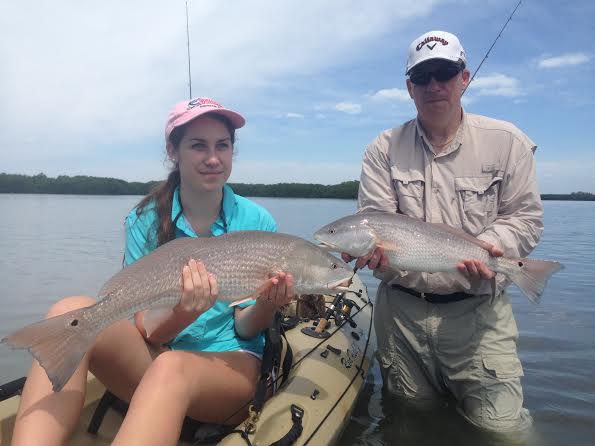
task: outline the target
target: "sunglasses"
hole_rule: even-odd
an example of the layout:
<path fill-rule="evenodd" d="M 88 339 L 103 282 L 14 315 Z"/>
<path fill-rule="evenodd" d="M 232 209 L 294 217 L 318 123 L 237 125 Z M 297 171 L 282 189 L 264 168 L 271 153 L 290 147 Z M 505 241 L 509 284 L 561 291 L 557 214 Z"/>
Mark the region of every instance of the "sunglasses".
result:
<path fill-rule="evenodd" d="M 411 72 L 409 78 L 412 83 L 419 86 L 424 86 L 429 84 L 432 78 L 439 82 L 444 82 L 448 81 L 457 75 L 462 69 L 461 65 L 449 63 L 450 64 L 444 64 L 433 70 L 418 69 Z"/>

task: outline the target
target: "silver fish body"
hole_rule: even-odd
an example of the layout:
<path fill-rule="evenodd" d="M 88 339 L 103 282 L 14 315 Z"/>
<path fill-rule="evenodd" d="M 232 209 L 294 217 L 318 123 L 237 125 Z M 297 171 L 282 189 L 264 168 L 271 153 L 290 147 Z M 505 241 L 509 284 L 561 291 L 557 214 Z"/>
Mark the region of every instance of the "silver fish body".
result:
<path fill-rule="evenodd" d="M 344 252 L 356 257 L 364 256 L 378 246 L 383 248 L 391 268 L 406 271 L 459 273 L 457 266 L 462 260 L 471 259 L 480 260 L 493 271 L 504 274 L 513 281 L 530 300 L 538 301 L 550 276 L 564 267 L 558 262 L 521 258 L 494 257 L 488 252 L 486 243 L 460 230 L 441 224 L 430 223 L 400 214 L 375 212 L 358 214 L 345 217 L 328 224 L 317 231 L 313 237 L 330 250 Z"/>
<path fill-rule="evenodd" d="M 115 274 L 99 291 L 97 304 L 32 324 L 17 331 L 1 340 L 14 348 L 28 349 L 46 371 L 55 391 L 61 390 L 101 331 L 117 321 L 130 318 L 138 311 L 159 308 L 172 308 L 179 302 L 181 295 L 181 271 L 191 258 L 202 261 L 209 272 L 215 275 L 219 288 L 218 298 L 230 302 L 254 295 L 258 288 L 274 273 L 281 271 L 293 274 L 296 294 L 325 293 L 331 292 L 354 275 L 349 265 L 312 243 L 301 238 L 285 234 L 256 231 L 239 231 L 217 237 L 207 238 L 180 238 L 165 244 Z"/>
<path fill-rule="evenodd" d="M 139 311 L 139 305 L 146 309 L 147 303 L 161 305 L 174 305 L 180 300 L 180 277 L 182 268 L 192 258 L 203 261 L 208 272 L 214 274 L 218 282 L 220 300 L 232 301 L 249 296 L 274 272 L 281 271 L 293 274 L 296 292 L 302 294 L 325 293 L 354 274 L 345 263 L 306 240 L 291 235 L 258 231 L 239 231 L 217 237 L 203 238 L 180 238 L 165 244 L 114 275 L 101 289 L 97 298 L 123 301 L 132 313 Z"/>

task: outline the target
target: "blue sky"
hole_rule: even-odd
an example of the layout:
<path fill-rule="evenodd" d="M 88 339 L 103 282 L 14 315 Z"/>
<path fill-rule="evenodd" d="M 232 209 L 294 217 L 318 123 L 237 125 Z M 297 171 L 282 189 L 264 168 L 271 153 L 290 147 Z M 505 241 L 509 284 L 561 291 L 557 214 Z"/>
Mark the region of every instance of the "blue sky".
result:
<path fill-rule="evenodd" d="M 210 96 L 245 115 L 249 124 L 238 133 L 238 149 L 231 181 L 256 183 L 303 182 L 330 184 L 358 178 L 363 150 L 378 133 L 415 116 L 415 108 L 406 94 L 404 68 L 408 45 L 415 37 L 434 28 L 457 33 L 467 53 L 470 69 L 474 71 L 518 0 L 452 1 L 425 0 L 309 1 L 242 1 L 189 0 L 193 96 Z M 185 1 L 43 1 L 1 3 L 0 13 L 0 172 L 32 174 L 42 172 L 50 176 L 83 174 L 144 181 L 165 177 L 163 129 L 168 111 L 174 103 L 188 96 L 186 54 Z M 595 192 L 595 87 L 595 51 L 593 47 L 595 7 L 593 0 L 563 1 L 524 0 L 464 97 L 466 110 L 513 122 L 539 144 L 536 156 L 542 193 L 582 191 Z"/>

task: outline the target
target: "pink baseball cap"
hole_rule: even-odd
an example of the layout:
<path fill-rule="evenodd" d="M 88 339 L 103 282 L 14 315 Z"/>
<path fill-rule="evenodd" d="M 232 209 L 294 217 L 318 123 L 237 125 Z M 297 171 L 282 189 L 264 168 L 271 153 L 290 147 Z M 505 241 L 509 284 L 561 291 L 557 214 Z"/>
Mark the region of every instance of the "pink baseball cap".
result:
<path fill-rule="evenodd" d="M 242 128 L 245 124 L 245 119 L 239 113 L 225 108 L 217 102 L 209 98 L 202 97 L 189 100 L 183 101 L 176 104 L 169 114 L 165 129 L 166 143 L 169 139 L 169 137 L 174 128 L 181 126 L 206 113 L 214 113 L 222 115 L 228 118 L 235 129 Z"/>

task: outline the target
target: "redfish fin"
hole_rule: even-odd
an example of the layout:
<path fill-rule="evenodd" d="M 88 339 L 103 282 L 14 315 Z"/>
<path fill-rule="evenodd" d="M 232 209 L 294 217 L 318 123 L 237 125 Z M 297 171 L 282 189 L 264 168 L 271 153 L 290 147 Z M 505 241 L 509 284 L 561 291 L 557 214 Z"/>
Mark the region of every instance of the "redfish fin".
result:
<path fill-rule="evenodd" d="M 519 259 L 514 259 L 520 267 L 517 271 L 509 276 L 509 277 L 530 300 L 535 303 L 539 303 L 542 294 L 545 288 L 548 279 L 555 273 L 565 268 L 561 263 L 557 262 L 524 258 Z"/>
<path fill-rule="evenodd" d="M 82 308 L 23 327 L 0 341 L 16 349 L 27 349 L 43 368 L 52 384 L 54 391 L 60 391 L 76 370 L 85 354 L 91 347 L 98 333 L 98 330 L 89 330 L 88 324 L 81 323 L 85 309 Z"/>

